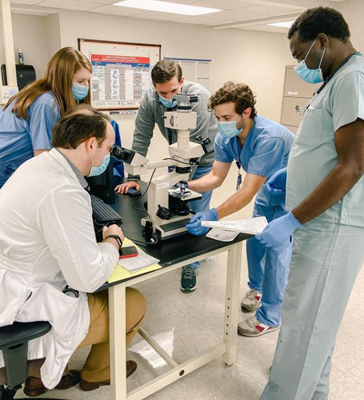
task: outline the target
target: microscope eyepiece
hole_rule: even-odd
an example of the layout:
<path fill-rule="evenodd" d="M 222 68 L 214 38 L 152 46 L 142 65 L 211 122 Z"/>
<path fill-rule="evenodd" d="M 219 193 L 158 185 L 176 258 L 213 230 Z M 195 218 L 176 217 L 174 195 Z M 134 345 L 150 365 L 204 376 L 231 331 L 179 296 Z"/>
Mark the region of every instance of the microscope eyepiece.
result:
<path fill-rule="evenodd" d="M 117 159 L 126 163 L 130 164 L 134 156 L 135 152 L 131 150 L 126 149 L 120 146 L 113 146 L 110 153 L 111 155 L 112 156 Z"/>

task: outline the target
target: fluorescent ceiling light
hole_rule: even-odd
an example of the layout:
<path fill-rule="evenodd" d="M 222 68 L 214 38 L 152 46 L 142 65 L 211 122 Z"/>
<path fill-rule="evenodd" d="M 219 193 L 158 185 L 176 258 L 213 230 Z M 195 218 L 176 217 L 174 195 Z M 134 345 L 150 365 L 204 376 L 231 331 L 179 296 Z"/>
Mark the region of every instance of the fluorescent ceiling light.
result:
<path fill-rule="evenodd" d="M 162 12 L 166 12 L 176 14 L 191 15 L 193 16 L 207 14 L 222 11 L 221 9 L 210 8 L 178 4 L 160 1 L 154 0 L 125 0 L 112 5 L 124 7 L 134 8 L 152 11 Z"/>
<path fill-rule="evenodd" d="M 295 21 L 286 21 L 284 22 L 270 23 L 266 25 L 278 27 L 290 28 L 294 22 Z"/>

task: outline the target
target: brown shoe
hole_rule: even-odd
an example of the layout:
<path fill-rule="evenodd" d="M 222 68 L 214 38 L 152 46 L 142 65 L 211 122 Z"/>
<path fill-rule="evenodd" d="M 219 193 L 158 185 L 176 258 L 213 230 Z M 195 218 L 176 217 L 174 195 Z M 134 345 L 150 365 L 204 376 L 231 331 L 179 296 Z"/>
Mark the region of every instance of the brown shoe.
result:
<path fill-rule="evenodd" d="M 25 395 L 32 397 L 38 396 L 46 392 L 48 389 L 45 387 L 40 378 L 28 377 L 23 390 Z M 80 372 L 75 370 L 70 370 L 68 374 L 63 376 L 60 381 L 54 389 L 65 390 L 76 385 L 80 380 Z"/>
<path fill-rule="evenodd" d="M 90 382 L 83 380 L 85 379 L 80 378 L 79 386 L 81 390 L 86 391 L 91 391 L 97 389 L 101 386 L 110 385 L 110 380 L 95 382 Z M 128 377 L 135 371 L 137 367 L 137 363 L 134 361 L 130 360 L 126 362 L 126 377 Z"/>

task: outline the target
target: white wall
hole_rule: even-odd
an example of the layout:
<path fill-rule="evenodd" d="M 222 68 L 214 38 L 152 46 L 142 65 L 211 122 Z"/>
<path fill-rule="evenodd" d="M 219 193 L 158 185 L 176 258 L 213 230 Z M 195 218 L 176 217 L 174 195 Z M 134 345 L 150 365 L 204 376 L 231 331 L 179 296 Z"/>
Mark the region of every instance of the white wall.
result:
<path fill-rule="evenodd" d="M 357 51 L 364 53 L 364 45 L 363 26 L 363 22 L 362 17 L 364 13 L 364 0 L 352 0 L 347 3 L 339 3 L 335 8 L 340 11 L 343 15 L 349 26 L 351 34 L 351 40 L 353 44 Z"/>
<path fill-rule="evenodd" d="M 48 42 L 47 41 L 48 60 L 54 54 L 62 47 L 61 42 L 60 18 L 59 14 L 52 14 L 46 17 L 45 16 L 46 21 L 46 25 Z"/>
<path fill-rule="evenodd" d="M 18 51 L 22 48 L 25 64 L 33 65 L 36 71 L 37 79 L 43 76 L 46 64 L 52 55 L 61 48 L 61 41 L 59 15 L 53 14 L 45 17 L 41 16 L 17 14 L 12 13 L 12 17 L 14 44 L 14 51 L 16 63 L 18 63 Z M 3 47 L 3 43 L 2 30 L 0 30 L 0 65 L 5 62 Z"/>
<path fill-rule="evenodd" d="M 16 62 L 18 62 L 18 50 L 21 49 L 24 56 L 24 63 L 27 64 L 33 65 L 36 71 L 37 78 L 40 78 L 43 74 L 45 65 L 49 59 L 48 48 L 48 37 L 46 25 L 46 18 L 41 16 L 29 16 L 17 14 L 12 14 L 15 58 Z"/>

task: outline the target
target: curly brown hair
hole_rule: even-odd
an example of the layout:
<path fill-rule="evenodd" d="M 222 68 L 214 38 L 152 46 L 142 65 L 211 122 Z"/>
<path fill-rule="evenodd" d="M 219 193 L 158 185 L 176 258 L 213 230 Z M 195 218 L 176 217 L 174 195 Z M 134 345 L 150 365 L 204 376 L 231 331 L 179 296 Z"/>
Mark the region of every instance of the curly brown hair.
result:
<path fill-rule="evenodd" d="M 231 102 L 235 103 L 235 112 L 240 115 L 241 115 L 249 106 L 252 110 L 250 118 L 255 118 L 257 112 L 255 108 L 255 104 L 256 102 L 255 97 L 252 91 L 248 85 L 241 83 L 235 83 L 231 81 L 228 81 L 217 91 L 210 97 L 208 108 L 212 111 L 218 105 L 226 103 Z"/>

